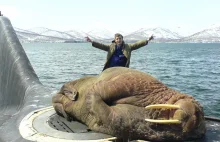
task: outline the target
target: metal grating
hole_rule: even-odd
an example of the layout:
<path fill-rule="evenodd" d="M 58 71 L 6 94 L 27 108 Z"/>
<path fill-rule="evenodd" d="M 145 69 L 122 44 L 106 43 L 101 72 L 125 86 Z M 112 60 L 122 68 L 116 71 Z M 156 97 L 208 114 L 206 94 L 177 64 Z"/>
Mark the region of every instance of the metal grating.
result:
<path fill-rule="evenodd" d="M 54 129 L 65 132 L 72 133 L 89 133 L 91 130 L 85 125 L 77 121 L 72 121 L 70 122 L 68 121 L 64 118 L 56 114 L 52 114 L 54 115 L 50 116 L 49 120 L 47 121 L 48 125 Z"/>

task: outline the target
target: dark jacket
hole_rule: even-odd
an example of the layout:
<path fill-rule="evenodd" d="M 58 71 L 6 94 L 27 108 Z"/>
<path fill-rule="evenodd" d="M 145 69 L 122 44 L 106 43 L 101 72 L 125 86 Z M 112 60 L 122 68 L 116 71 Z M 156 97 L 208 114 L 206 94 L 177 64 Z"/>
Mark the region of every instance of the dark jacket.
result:
<path fill-rule="evenodd" d="M 129 67 L 131 55 L 131 51 L 135 50 L 148 44 L 148 40 L 142 40 L 140 41 L 139 41 L 133 44 L 125 44 L 123 41 L 123 44 L 122 49 L 123 53 L 127 59 L 127 61 L 125 67 Z M 93 41 L 92 44 L 92 46 L 97 48 L 108 52 L 107 57 L 103 70 L 106 70 L 104 69 L 108 68 L 108 65 L 110 60 L 115 50 L 116 43 L 114 41 L 111 45 L 107 45 Z"/>

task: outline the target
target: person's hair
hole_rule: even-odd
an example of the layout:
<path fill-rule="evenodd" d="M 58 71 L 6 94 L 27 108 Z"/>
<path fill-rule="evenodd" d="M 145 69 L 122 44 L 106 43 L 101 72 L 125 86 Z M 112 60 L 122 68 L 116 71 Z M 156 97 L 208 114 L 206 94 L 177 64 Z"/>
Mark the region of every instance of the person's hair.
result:
<path fill-rule="evenodd" d="M 120 37 L 121 36 L 123 40 L 123 36 L 119 33 L 116 33 L 115 35 L 115 39 L 116 37 Z"/>

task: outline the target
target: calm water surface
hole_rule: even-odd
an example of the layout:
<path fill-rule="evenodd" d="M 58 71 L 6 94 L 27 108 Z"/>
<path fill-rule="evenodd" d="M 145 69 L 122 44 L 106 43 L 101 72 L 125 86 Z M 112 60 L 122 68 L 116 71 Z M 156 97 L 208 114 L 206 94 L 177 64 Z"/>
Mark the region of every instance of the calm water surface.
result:
<path fill-rule="evenodd" d="M 170 87 L 184 93 L 194 96 L 203 106 L 206 115 L 210 115 L 220 117 L 220 44 L 172 44 L 152 43 L 147 46 L 140 48 L 132 53 L 130 68 L 137 69 L 150 74 Z M 106 58 L 107 52 L 94 48 L 88 43 L 30 43 L 26 44 L 22 44 L 32 65 L 40 80 L 44 85 L 57 90 L 66 82 L 88 75 L 96 75 L 101 72 Z"/>

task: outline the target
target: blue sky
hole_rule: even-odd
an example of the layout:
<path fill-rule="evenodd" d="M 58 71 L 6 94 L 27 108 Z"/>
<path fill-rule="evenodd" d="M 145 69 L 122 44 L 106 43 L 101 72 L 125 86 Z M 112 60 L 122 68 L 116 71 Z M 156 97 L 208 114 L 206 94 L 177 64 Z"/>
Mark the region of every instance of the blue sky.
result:
<path fill-rule="evenodd" d="M 196 32 L 214 25 L 220 25 L 220 0 L 0 0 L 0 9 L 4 15 L 10 19 L 14 27 L 25 29 L 28 29 L 36 27 L 46 27 L 52 29 L 66 31 L 64 30 L 83 29 L 85 32 L 95 28 L 105 28 L 113 32 L 120 31 L 126 31 L 128 32 L 136 30 L 140 28 L 155 27 L 160 27 L 167 28 L 171 30 L 179 32 L 183 34 L 188 34 Z"/>

